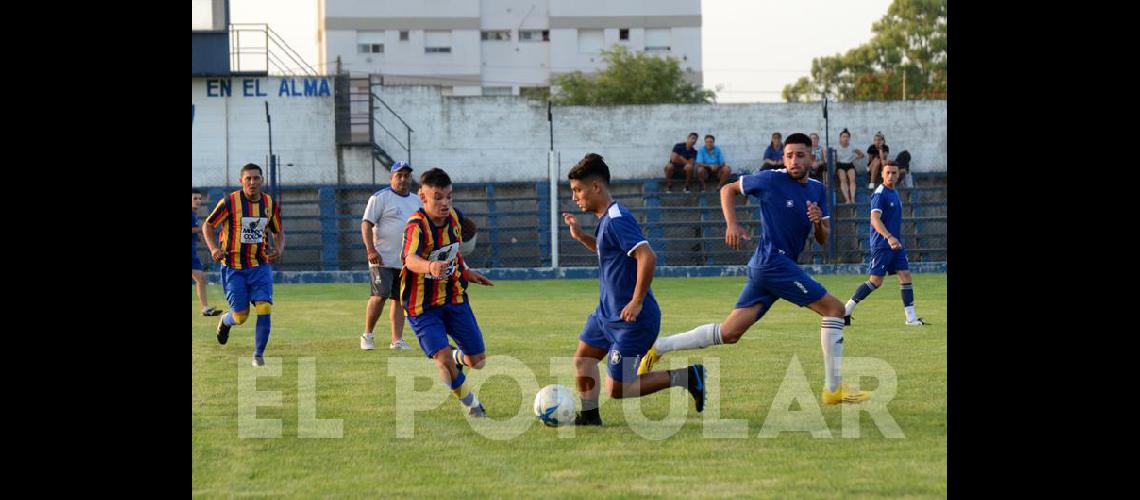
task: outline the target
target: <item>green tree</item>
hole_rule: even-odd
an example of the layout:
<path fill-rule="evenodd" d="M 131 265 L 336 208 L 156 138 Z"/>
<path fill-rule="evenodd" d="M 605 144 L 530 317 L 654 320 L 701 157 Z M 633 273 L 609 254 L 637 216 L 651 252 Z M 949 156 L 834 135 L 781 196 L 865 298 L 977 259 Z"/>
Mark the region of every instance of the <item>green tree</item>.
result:
<path fill-rule="evenodd" d="M 601 52 L 606 68 L 589 77 L 578 71 L 554 78 L 553 83 L 562 89 L 554 98 L 554 103 L 568 105 L 610 105 L 676 103 L 709 103 L 715 101 L 715 92 L 689 82 L 677 59 L 670 57 L 663 58 L 643 53 L 633 53 L 623 46 L 616 46 Z"/>
<path fill-rule="evenodd" d="M 784 87 L 782 95 L 787 102 L 811 101 L 827 97 L 831 99 L 861 101 L 911 99 L 945 99 L 947 94 L 946 15 L 946 0 L 894 0 L 883 17 L 871 25 L 874 35 L 870 41 L 845 53 L 812 59 L 811 78 L 804 77 Z"/>

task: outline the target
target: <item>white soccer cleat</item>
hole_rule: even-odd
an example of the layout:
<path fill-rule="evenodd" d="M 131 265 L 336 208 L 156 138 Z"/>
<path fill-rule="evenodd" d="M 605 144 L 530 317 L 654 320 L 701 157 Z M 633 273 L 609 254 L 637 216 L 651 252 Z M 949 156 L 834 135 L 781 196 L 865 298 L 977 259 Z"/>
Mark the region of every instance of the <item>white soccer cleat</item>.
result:
<path fill-rule="evenodd" d="M 252 359 L 252 366 L 257 367 L 261 367 L 265 365 L 265 362 L 262 356 L 254 356 Z"/>
<path fill-rule="evenodd" d="M 362 334 L 360 338 L 360 348 L 363 350 L 374 350 L 374 336 L 367 336 Z"/>
<path fill-rule="evenodd" d="M 390 344 L 390 349 L 395 350 L 410 350 L 411 346 L 402 338 L 395 342 Z"/>
<path fill-rule="evenodd" d="M 906 325 L 915 326 L 919 326 L 926 325 L 926 323 L 921 319 L 923 318 L 917 318 L 913 321 L 909 320 L 906 321 Z"/>

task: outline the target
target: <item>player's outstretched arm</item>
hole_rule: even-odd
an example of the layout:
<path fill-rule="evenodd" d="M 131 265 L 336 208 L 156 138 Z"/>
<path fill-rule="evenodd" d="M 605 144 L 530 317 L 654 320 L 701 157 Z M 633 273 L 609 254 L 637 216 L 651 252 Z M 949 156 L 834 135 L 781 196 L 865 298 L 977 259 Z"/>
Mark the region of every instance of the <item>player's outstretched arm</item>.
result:
<path fill-rule="evenodd" d="M 494 286 L 493 282 L 487 278 L 476 271 L 470 268 L 466 268 L 464 271 L 464 276 L 467 281 L 471 283 L 475 283 L 486 286 Z"/>
<path fill-rule="evenodd" d="M 583 232 L 575 216 L 567 212 L 562 213 L 564 221 L 570 228 L 572 238 L 580 242 L 593 253 L 597 253 L 596 240 L 594 237 Z"/>

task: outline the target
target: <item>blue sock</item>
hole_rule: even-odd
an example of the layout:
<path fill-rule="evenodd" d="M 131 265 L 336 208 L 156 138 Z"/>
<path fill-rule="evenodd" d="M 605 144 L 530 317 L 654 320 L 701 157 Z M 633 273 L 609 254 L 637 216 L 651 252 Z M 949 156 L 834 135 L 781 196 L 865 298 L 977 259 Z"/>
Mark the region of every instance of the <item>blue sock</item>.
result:
<path fill-rule="evenodd" d="M 911 283 L 901 284 L 901 294 L 904 307 L 909 307 L 913 306 L 914 300 L 914 294 Z"/>
<path fill-rule="evenodd" d="M 856 290 L 851 300 L 855 301 L 856 303 L 861 301 L 871 294 L 877 287 L 869 281 L 867 281 L 859 286 Z"/>
<path fill-rule="evenodd" d="M 265 315 L 258 315 L 255 330 L 255 356 L 263 356 L 264 351 L 269 339 L 271 324 L 271 316 L 267 314 Z"/>
<path fill-rule="evenodd" d="M 225 325 L 229 326 L 233 326 L 237 324 L 232 315 L 232 311 L 230 311 L 225 313 L 222 320 Z"/>

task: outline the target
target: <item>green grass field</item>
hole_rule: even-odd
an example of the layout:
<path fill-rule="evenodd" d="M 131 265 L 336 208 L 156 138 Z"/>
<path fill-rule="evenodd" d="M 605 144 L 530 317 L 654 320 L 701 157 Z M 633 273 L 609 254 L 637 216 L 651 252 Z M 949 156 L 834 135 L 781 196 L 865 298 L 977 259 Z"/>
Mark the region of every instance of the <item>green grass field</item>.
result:
<path fill-rule="evenodd" d="M 192 299 L 192 491 L 195 496 L 273 495 L 284 496 L 644 497 L 802 497 L 877 496 L 942 497 L 946 495 L 946 276 L 915 275 L 916 307 L 931 326 L 906 327 L 895 277 L 858 306 L 854 325 L 845 330 L 845 357 L 878 358 L 897 374 L 896 395 L 885 407 L 906 437 L 888 438 L 869 413 L 795 402 L 789 410 L 822 415 L 831 438 L 815 438 L 808 432 L 783 432 L 773 437 L 758 437 L 781 387 L 792 391 L 801 379 L 784 377 L 796 357 L 816 402 L 823 378 L 817 314 L 781 301 L 736 344 L 667 355 L 664 369 L 700 361 L 720 368 L 709 373 L 710 385 L 720 385 L 703 414 L 697 414 L 686 391 L 675 388 L 635 401 L 602 399 L 603 428 L 548 429 L 530 417 L 534 389 L 555 382 L 574 388 L 568 359 L 552 374 L 550 357 L 571 357 L 584 320 L 598 302 L 595 280 L 501 281 L 491 288 L 472 285 L 469 294 L 491 357 L 487 370 L 467 372 L 496 428 L 526 429 L 519 436 L 502 440 L 510 431 L 477 431 L 446 391 L 406 325 L 405 336 L 416 350 L 388 351 L 387 307 L 376 330 L 377 351 L 358 349 L 368 284 L 277 285 L 266 370 L 279 366 L 282 375 L 257 378 L 256 391 L 279 391 L 281 404 L 258 407 L 256 419 L 281 421 L 279 438 L 242 438 L 239 429 L 239 376 L 249 376 L 255 317 L 233 329 L 227 346 L 215 342 L 216 319 L 199 316 L 197 300 Z M 661 335 L 669 335 L 723 319 L 734 303 L 745 278 L 657 278 L 652 285 L 663 312 Z M 414 391 L 443 400 L 438 406 L 401 419 L 415 431 L 413 438 L 397 437 L 397 375 L 415 378 Z M 718 429 L 704 420 L 718 406 L 720 419 L 745 420 L 746 437 L 707 437 Z M 314 398 L 316 419 L 341 419 L 340 438 L 301 438 L 309 429 Z M 861 276 L 821 276 L 820 281 L 843 302 L 865 278 Z M 858 417 L 858 437 L 844 437 L 844 410 Z M 225 307 L 219 285 L 209 286 L 210 305 Z M 314 360 L 317 374 L 299 383 L 298 372 Z M 671 403 L 684 412 L 684 420 L 668 417 Z M 627 417 L 639 405 L 649 423 Z M 863 377 L 860 387 L 875 390 L 879 381 Z M 498 374 L 486 375 L 498 361 Z"/>

